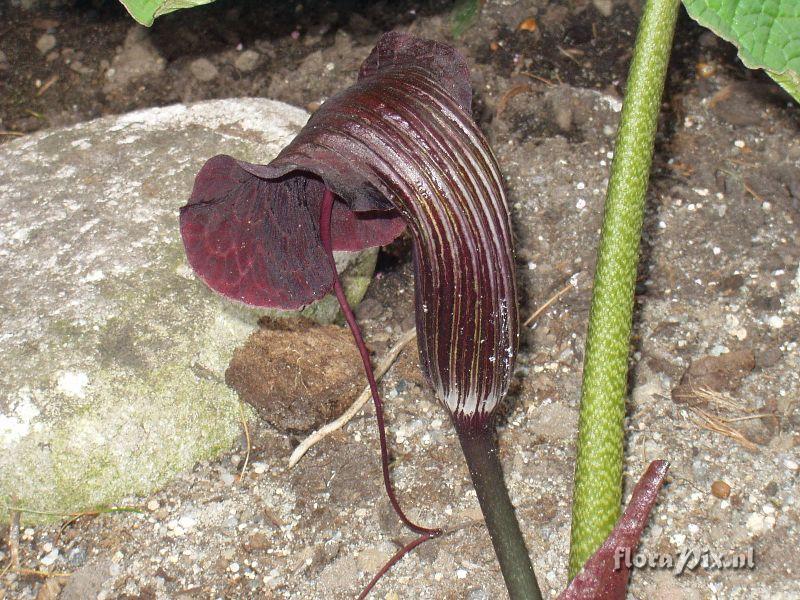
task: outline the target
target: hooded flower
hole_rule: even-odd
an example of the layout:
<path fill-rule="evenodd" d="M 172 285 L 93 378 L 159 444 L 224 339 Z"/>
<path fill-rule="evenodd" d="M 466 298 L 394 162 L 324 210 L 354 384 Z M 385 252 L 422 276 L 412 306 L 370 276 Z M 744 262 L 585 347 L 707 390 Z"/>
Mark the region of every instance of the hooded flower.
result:
<path fill-rule="evenodd" d="M 450 46 L 400 33 L 384 34 L 361 68 L 357 83 L 325 102 L 288 146 L 269 165 L 253 165 L 220 155 L 209 160 L 198 175 L 188 204 L 180 210 L 181 231 L 189 262 L 200 277 L 214 290 L 248 305 L 296 309 L 324 296 L 332 289 L 334 276 L 321 242 L 319 220 L 325 189 L 335 193 L 331 227 L 333 249 L 353 251 L 390 242 L 407 227 L 413 240 L 416 316 L 421 365 L 438 398 L 447 406 L 460 430 L 482 428 L 508 387 L 516 353 L 518 326 L 510 226 L 501 177 L 493 153 L 471 117 L 471 89 L 466 61 Z"/>
<path fill-rule="evenodd" d="M 181 209 L 180 225 L 187 256 L 196 273 L 213 289 L 236 301 L 255 306 L 296 309 L 320 298 L 334 289 L 346 308 L 333 265 L 332 250 L 354 251 L 391 242 L 407 227 L 413 240 L 417 337 L 422 367 L 437 396 L 452 414 L 490 530 L 506 581 L 538 598 L 539 591 L 503 480 L 488 417 L 508 389 L 517 347 L 518 326 L 510 226 L 501 178 L 494 156 L 471 117 L 471 89 L 465 60 L 449 46 L 399 33 L 385 34 L 362 66 L 357 83 L 326 102 L 287 147 L 269 165 L 254 165 L 220 155 L 209 160 L 198 174 L 189 203 Z M 634 491 L 629 508 L 609 538 L 559 598 L 624 598 L 629 569 L 612 564 L 620 548 L 634 549 L 666 474 L 667 464 L 662 461 L 653 464 Z M 386 570 L 412 548 L 442 532 L 414 525 L 402 512 L 391 488 L 381 406 L 365 347 L 349 310 L 344 310 L 363 358 L 376 403 L 386 488 L 395 510 L 406 525 L 421 536 L 394 555 L 361 593 L 363 598 Z M 515 557 L 508 553 L 518 540 Z M 487 475 L 492 485 L 480 484 Z"/>

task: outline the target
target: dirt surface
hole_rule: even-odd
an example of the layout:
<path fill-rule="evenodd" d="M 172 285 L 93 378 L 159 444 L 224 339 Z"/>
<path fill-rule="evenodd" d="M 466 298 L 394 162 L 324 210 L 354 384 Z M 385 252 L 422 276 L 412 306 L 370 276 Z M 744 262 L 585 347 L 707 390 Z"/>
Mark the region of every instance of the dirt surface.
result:
<path fill-rule="evenodd" d="M 800 289 L 798 227 L 800 216 L 800 112 L 766 77 L 745 71 L 727 45 L 682 16 L 665 102 L 648 205 L 636 308 L 626 454 L 627 490 L 652 459 L 667 458 L 672 475 L 642 542 L 646 552 L 675 555 L 688 547 L 726 554 L 754 549 L 755 569 L 696 569 L 679 576 L 668 570 L 637 569 L 632 576 L 631 598 L 798 598 L 800 391 Z M 507 181 L 516 237 L 522 314 L 530 314 L 560 290 L 567 291 L 523 331 L 517 378 L 501 430 L 501 458 L 542 587 L 550 598 L 565 586 L 575 431 L 593 260 L 619 107 L 639 3 L 613 0 L 531 1 L 487 1 L 477 22 L 456 43 L 472 64 L 476 117 L 492 143 Z M 20 566 L 70 575 L 49 578 L 7 570 L 0 581 L 0 598 L 352 598 L 409 535 L 394 518 L 382 488 L 371 409 L 341 431 L 322 441 L 291 471 L 286 462 L 299 438 L 259 421 L 250 422 L 251 450 L 243 480 L 246 441 L 217 461 L 199 464 L 153 497 L 129 499 L 141 512 L 116 512 L 51 526 L 21 527 Z M 149 31 L 136 27 L 112 1 L 26 10 L 8 5 L 0 9 L 0 126 L 2 138 L 142 107 L 225 96 L 264 95 L 311 109 L 350 81 L 380 32 L 394 28 L 451 40 L 450 2 L 390 2 L 225 2 L 164 17 Z M 417 521 L 451 528 L 445 538 L 425 544 L 395 567 L 375 591 L 375 598 L 502 598 L 505 592 L 454 433 L 419 373 L 414 348 L 405 351 L 384 380 L 394 476 L 403 504 Z M 408 245 L 398 244 L 386 252 L 358 316 L 377 359 L 413 324 L 413 279 Z"/>

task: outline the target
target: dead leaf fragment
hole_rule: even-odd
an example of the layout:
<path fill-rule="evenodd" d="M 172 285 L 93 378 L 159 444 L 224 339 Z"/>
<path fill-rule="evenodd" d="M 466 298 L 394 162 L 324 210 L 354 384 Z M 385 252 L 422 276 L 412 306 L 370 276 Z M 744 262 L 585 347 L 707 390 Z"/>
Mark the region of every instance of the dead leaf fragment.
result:
<path fill-rule="evenodd" d="M 708 403 L 697 391 L 702 390 L 710 390 L 716 392 L 731 392 L 739 387 L 744 377 L 748 375 L 755 367 L 755 356 L 753 352 L 749 350 L 734 351 L 717 356 L 706 356 L 692 363 L 683 376 L 679 384 L 672 392 L 673 401 L 680 404 L 688 404 L 692 406 L 701 406 Z"/>

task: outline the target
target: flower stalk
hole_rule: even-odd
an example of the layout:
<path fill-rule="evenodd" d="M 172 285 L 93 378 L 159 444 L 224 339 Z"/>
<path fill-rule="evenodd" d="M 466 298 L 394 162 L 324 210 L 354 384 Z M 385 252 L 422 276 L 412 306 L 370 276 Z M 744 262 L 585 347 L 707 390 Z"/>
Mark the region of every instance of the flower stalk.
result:
<path fill-rule="evenodd" d="M 520 527 L 504 481 L 494 427 L 490 425 L 481 429 L 463 432 L 457 429 L 461 445 L 484 517 L 511 600 L 538 600 L 542 598 Z"/>

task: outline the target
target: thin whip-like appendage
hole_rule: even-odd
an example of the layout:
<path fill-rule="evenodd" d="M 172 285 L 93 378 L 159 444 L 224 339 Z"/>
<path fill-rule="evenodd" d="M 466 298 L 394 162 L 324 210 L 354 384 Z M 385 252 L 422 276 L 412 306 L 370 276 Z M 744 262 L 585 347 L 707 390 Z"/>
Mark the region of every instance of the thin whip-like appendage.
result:
<path fill-rule="evenodd" d="M 327 187 L 324 192 L 320 220 L 320 235 L 322 243 L 333 271 L 333 288 L 360 353 L 373 398 L 378 426 L 380 441 L 383 477 L 386 491 L 394 510 L 403 523 L 411 530 L 421 535 L 427 539 L 441 535 L 442 530 L 433 528 L 426 528 L 415 524 L 404 514 L 395 495 L 390 478 L 388 448 L 386 438 L 382 403 L 372 369 L 368 350 L 364 342 L 352 311 L 349 306 L 339 279 L 332 250 L 331 227 L 331 218 L 334 199 L 333 193 Z"/>
<path fill-rule="evenodd" d="M 289 468 L 294 467 L 309 449 L 329 435 L 341 429 L 354 418 L 372 397 L 370 386 L 367 385 L 358 397 L 345 412 L 334 420 L 326 424 L 312 433 L 299 444 L 293 451 L 289 459 Z M 376 383 L 387 372 L 402 351 L 408 344 L 416 339 L 416 329 L 410 329 L 401 335 L 396 343 L 383 357 L 375 370 Z"/>
<path fill-rule="evenodd" d="M 427 534 L 423 534 L 415 540 L 404 546 L 395 553 L 383 566 L 362 591 L 356 600 L 364 600 L 385 573 L 409 552 L 421 544 L 435 536 Z"/>

